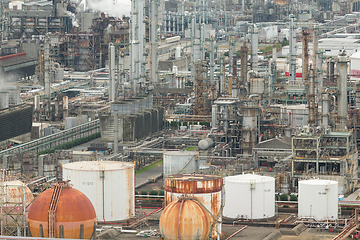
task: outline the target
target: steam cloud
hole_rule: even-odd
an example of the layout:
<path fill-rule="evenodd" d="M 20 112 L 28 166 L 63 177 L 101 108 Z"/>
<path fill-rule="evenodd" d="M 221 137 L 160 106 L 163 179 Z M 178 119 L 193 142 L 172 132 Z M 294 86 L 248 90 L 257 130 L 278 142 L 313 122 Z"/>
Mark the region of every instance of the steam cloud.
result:
<path fill-rule="evenodd" d="M 87 4 L 86 8 L 88 9 L 92 9 L 94 11 L 100 11 L 105 13 L 112 17 L 115 17 L 122 18 L 124 14 L 126 16 L 130 16 L 131 6 L 131 1 L 129 0 L 99 0 L 101 1 L 95 0 L 87 0 Z"/>

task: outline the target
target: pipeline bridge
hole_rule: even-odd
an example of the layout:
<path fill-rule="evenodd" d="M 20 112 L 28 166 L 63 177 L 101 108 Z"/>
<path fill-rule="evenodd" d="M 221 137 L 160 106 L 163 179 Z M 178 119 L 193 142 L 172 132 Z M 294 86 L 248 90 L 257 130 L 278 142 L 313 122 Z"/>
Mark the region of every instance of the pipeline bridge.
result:
<path fill-rule="evenodd" d="M 5 155 L 20 153 L 30 151 L 34 151 L 38 152 L 55 147 L 61 144 L 73 141 L 80 138 L 86 137 L 90 135 L 94 134 L 100 131 L 100 120 L 99 119 L 92 121 L 79 125 L 75 127 L 64 130 L 47 136 L 39 138 L 35 140 L 24 143 L 7 149 L 0 151 L 0 159 Z"/>

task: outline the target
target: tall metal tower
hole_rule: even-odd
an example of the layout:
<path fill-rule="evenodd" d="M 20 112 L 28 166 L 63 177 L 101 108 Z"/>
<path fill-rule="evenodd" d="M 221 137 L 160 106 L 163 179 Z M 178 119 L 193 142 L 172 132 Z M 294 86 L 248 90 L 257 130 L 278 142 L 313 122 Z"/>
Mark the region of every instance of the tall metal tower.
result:
<path fill-rule="evenodd" d="M 295 85 L 296 75 L 296 47 L 295 49 L 296 41 L 296 33 L 294 19 L 295 17 L 292 13 L 289 17 L 290 20 L 289 37 L 289 80 L 290 84 Z"/>

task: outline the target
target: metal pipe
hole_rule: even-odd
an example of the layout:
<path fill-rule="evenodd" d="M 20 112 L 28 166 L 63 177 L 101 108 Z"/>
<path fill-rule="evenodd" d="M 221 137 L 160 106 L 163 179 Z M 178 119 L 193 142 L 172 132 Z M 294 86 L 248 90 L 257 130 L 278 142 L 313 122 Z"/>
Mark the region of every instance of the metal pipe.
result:
<path fill-rule="evenodd" d="M 244 41 L 244 45 L 241 48 L 240 53 L 241 51 L 241 84 L 245 87 L 247 83 L 247 77 L 246 79 L 247 69 L 247 59 L 248 47 L 247 49 L 246 44 Z"/>
<path fill-rule="evenodd" d="M 251 64 L 252 70 L 257 71 L 258 71 L 258 34 L 257 29 L 254 24 L 252 28 L 251 39 Z"/>
<path fill-rule="evenodd" d="M 309 41 L 309 32 L 305 30 L 303 30 L 302 33 L 303 38 L 302 41 L 303 60 L 303 82 L 307 82 L 309 78 L 309 53 L 308 49 Z"/>
<path fill-rule="evenodd" d="M 310 69 L 310 74 L 308 94 L 307 93 L 308 98 L 308 102 L 309 114 L 308 123 L 309 125 L 313 125 L 316 124 L 315 113 L 315 78 L 314 69 Z"/>
<path fill-rule="evenodd" d="M 296 36 L 294 20 L 295 16 L 292 14 L 289 16 L 290 20 L 289 39 L 289 58 L 288 56 L 289 62 L 289 82 L 293 85 L 295 85 L 296 75 L 296 52 L 295 48 L 296 40 Z"/>
<path fill-rule="evenodd" d="M 215 82 L 214 77 L 215 68 L 214 57 L 214 41 L 213 37 L 211 37 L 210 44 L 210 83 L 213 84 Z"/>

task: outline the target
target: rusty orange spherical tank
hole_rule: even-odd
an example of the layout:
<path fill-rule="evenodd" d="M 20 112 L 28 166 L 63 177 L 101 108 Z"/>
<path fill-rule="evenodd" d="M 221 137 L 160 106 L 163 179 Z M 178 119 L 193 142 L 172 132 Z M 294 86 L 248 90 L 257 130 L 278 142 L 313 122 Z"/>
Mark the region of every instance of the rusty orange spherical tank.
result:
<path fill-rule="evenodd" d="M 165 181 L 165 207 L 173 201 L 177 201 L 178 197 L 185 195 L 191 196 L 197 198 L 220 222 L 222 219 L 222 212 L 221 212 L 223 201 L 223 180 L 220 176 L 203 174 L 175 174 L 167 177 Z M 218 234 L 222 232 L 222 228 L 221 224 L 217 224 L 212 230 L 212 238 L 216 238 Z"/>
<path fill-rule="evenodd" d="M 96 220 L 95 210 L 90 200 L 80 191 L 65 185 L 61 191 L 55 214 L 55 237 L 79 239 L 81 235 L 85 239 L 90 239 L 94 231 Z M 51 199 L 53 194 L 54 188 L 52 188 L 45 191 L 35 198 L 34 202 L 31 204 L 28 216 L 29 229 L 33 237 L 48 237 L 48 212 Z"/>
<path fill-rule="evenodd" d="M 210 215 L 206 211 L 199 203 L 194 200 L 184 198 L 177 201 L 171 202 L 163 211 L 161 215 L 159 225 L 159 229 L 161 236 L 167 240 L 175 240 L 179 239 L 184 240 L 196 240 L 194 239 L 205 240 L 209 236 L 211 227 L 211 219 Z"/>

